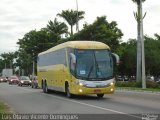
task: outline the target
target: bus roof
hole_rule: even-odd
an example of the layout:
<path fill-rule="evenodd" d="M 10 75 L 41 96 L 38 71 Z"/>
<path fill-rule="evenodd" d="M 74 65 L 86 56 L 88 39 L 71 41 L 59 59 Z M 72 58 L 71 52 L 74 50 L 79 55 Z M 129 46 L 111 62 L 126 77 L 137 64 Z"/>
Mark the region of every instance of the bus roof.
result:
<path fill-rule="evenodd" d="M 69 48 L 84 49 L 110 49 L 109 46 L 101 42 L 93 41 L 69 41 L 64 43 L 63 43 L 51 48 L 46 51 L 39 53 L 39 55 L 40 55 L 52 52 L 53 51 L 60 50 L 58 49 L 68 48 L 69 46 Z"/>

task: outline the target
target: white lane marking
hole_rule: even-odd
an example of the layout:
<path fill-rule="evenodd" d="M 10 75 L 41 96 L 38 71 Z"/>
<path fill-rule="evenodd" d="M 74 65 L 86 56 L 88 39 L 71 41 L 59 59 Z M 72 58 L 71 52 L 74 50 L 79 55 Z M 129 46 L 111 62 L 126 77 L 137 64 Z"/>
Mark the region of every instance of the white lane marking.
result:
<path fill-rule="evenodd" d="M 141 119 L 143 118 L 133 115 L 131 115 L 127 113 L 118 111 L 111 109 L 109 109 L 97 106 L 85 103 L 76 101 L 75 100 L 71 100 L 67 98 L 63 98 L 56 96 L 52 96 L 58 99 L 64 100 L 76 103 L 87 106 L 99 109 L 112 112 L 116 113 L 121 114 L 132 117 Z M 31 91 L 33 90 L 27 89 L 20 87 L 21 89 L 29 91 Z M 45 94 L 48 95 L 50 94 Z M 43 94 L 44 94 L 44 93 L 43 92 Z"/>
<path fill-rule="evenodd" d="M 66 98 L 62 98 L 57 96 L 52 96 L 58 99 L 64 100 L 76 103 L 87 106 L 99 109 L 112 112 L 116 113 L 121 114 L 132 117 L 141 119 L 143 118 L 133 115 L 131 115 L 127 113 L 118 111 L 111 109 L 109 109 L 97 106 L 85 103 L 76 101 L 75 100 L 71 100 Z"/>

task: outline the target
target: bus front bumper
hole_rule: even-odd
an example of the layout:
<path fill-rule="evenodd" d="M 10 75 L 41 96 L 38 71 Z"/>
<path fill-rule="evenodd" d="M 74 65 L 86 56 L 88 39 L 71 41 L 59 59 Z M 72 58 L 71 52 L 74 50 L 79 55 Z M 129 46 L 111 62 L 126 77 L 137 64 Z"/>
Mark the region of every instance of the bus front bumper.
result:
<path fill-rule="evenodd" d="M 80 95 L 93 94 L 110 94 L 114 93 L 115 89 L 114 85 L 108 86 L 109 87 L 97 88 L 93 88 L 87 87 L 76 85 L 76 88 L 75 86 L 72 88 L 70 90 L 71 93 L 76 95 Z"/>

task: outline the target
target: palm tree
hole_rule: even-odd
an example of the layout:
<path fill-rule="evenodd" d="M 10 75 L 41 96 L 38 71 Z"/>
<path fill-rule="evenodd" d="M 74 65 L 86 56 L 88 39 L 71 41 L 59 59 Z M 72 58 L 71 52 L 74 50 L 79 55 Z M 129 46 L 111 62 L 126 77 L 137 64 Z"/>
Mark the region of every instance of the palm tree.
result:
<path fill-rule="evenodd" d="M 56 17 L 54 20 L 54 22 L 50 20 L 47 25 L 47 26 L 46 30 L 51 33 L 57 34 L 58 36 L 64 34 L 64 33 L 68 33 L 68 28 L 66 24 L 62 22 L 62 23 L 57 21 Z"/>
<path fill-rule="evenodd" d="M 138 4 L 140 4 L 140 1 L 140 0 L 131 0 L 134 2 Z M 143 2 L 147 1 L 145 0 L 141 0 Z"/>
<path fill-rule="evenodd" d="M 145 71 L 145 67 L 144 52 L 144 47 L 143 32 L 143 19 L 144 17 L 142 17 L 142 2 L 144 2 L 147 0 L 132 0 L 133 2 L 137 4 L 137 13 L 134 13 L 135 17 L 137 21 L 137 35 L 138 33 L 137 38 L 137 70 L 136 77 L 137 81 L 143 80 L 142 81 L 142 88 L 146 89 L 144 88 L 146 88 Z M 143 15 L 145 16 L 147 14 Z"/>
<path fill-rule="evenodd" d="M 59 14 L 57 14 L 58 16 L 63 18 L 63 19 L 67 21 L 67 22 L 70 26 L 71 30 L 71 37 L 73 34 L 73 26 L 80 20 L 84 18 L 84 16 L 82 16 L 86 13 L 84 11 L 80 11 L 66 10 L 61 10 L 63 11 Z"/>

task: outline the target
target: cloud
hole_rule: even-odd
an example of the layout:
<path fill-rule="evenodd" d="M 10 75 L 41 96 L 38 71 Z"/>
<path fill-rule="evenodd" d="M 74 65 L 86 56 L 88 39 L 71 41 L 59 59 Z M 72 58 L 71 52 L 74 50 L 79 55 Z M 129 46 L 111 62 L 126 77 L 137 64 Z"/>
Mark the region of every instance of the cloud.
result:
<path fill-rule="evenodd" d="M 16 43 L 18 39 L 23 37 L 25 33 L 29 32 L 31 30 L 35 29 L 39 30 L 41 28 L 46 27 L 47 24 L 49 20 L 54 20 L 54 17 L 55 19 L 57 13 L 61 13 L 62 10 L 73 9 L 77 10 L 76 9 L 76 0 L 1 0 L 0 9 L 0 53 L 3 51 L 12 50 L 16 50 Z M 84 22 L 91 23 L 96 20 L 96 17 L 104 15 L 107 16 L 107 20 L 110 21 L 116 21 L 118 25 L 119 29 L 120 28 L 124 34 L 123 40 L 125 40 L 125 41 L 129 38 L 136 38 L 136 30 L 137 30 L 136 26 L 136 22 L 133 15 L 133 11 L 136 11 L 137 7 L 131 0 L 78 0 L 79 6 L 79 10 L 85 11 L 85 19 L 81 21 L 80 22 L 80 28 L 82 28 Z M 152 0 L 152 1 L 147 0 L 143 5 L 144 12 L 147 11 L 147 15 L 145 19 L 144 20 L 144 30 L 145 34 L 150 35 L 155 33 L 159 31 L 160 28 L 159 23 L 160 19 L 159 15 L 160 11 L 160 1 L 156 0 Z M 58 20 L 63 20 L 60 18 L 58 18 Z M 5 48 L 7 47 L 5 46 L 11 46 L 9 47 Z"/>

